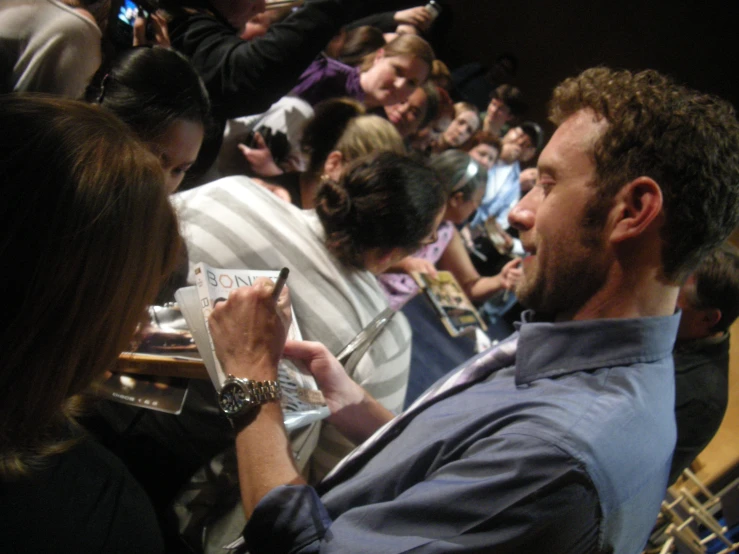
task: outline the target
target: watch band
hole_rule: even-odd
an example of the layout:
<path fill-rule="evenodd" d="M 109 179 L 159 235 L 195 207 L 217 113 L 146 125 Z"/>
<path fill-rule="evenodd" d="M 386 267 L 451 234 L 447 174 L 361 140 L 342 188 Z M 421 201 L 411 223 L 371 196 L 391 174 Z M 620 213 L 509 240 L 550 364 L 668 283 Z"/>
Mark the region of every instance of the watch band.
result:
<path fill-rule="evenodd" d="M 247 381 L 255 398 L 256 404 L 262 404 L 266 402 L 280 399 L 282 394 L 280 383 L 277 381 L 272 380 L 264 381 L 255 381 L 246 379 L 240 381 Z"/>

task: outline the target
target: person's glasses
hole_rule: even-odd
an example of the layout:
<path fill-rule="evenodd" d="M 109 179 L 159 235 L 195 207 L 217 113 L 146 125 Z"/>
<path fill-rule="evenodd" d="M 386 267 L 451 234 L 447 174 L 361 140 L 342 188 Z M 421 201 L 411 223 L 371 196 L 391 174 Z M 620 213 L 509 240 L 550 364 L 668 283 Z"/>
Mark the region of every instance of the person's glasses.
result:
<path fill-rule="evenodd" d="M 429 236 L 422 240 L 420 245 L 423 246 L 427 246 L 433 244 L 438 240 L 438 236 L 437 229 L 434 229 L 434 230 Z"/>

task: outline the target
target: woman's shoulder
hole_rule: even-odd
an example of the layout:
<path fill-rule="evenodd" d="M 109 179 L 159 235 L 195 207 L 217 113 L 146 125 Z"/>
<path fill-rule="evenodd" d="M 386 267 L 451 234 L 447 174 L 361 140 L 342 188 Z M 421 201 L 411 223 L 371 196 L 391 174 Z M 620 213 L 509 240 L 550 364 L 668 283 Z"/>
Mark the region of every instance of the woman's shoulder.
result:
<path fill-rule="evenodd" d="M 324 77 L 338 75 L 347 75 L 358 72 L 357 69 L 331 57 L 325 55 L 321 55 L 314 60 L 306 70 L 303 75 L 315 74 Z"/>
<path fill-rule="evenodd" d="M 242 211 L 248 211 L 261 212 L 266 209 L 271 211 L 280 212 L 300 213 L 300 209 L 283 200 L 250 178 L 242 175 L 235 175 L 222 178 L 180 193 L 173 196 L 173 203 L 180 213 L 180 217 L 187 219 L 186 213 L 189 209 L 207 205 L 211 211 L 221 208 Z"/>
<path fill-rule="evenodd" d="M 347 65 L 326 56 L 321 56 L 315 60 L 301 76 L 298 83 L 291 92 L 292 95 L 298 96 L 312 105 L 326 99 L 345 96 L 349 96 L 361 99 L 363 94 L 359 85 L 359 69 Z"/>

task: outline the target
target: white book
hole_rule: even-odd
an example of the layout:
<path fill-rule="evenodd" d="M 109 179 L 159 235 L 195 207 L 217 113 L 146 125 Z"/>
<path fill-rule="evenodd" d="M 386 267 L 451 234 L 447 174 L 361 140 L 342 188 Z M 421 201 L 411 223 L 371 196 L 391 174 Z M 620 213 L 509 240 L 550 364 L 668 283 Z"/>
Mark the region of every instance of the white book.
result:
<path fill-rule="evenodd" d="M 213 268 L 203 263 L 198 263 L 194 269 L 196 286 L 179 289 L 175 297 L 191 331 L 207 371 L 216 390 L 220 390 L 227 377 L 216 355 L 207 322 L 216 299 L 227 298 L 232 291 L 242 286 L 251 286 L 259 277 L 266 277 L 276 281 L 280 271 L 267 271 L 240 269 L 233 270 Z M 324 399 L 312 375 L 298 367 L 298 363 L 282 358 L 278 368 L 278 378 L 283 392 L 281 402 L 288 431 L 328 416 L 329 412 Z M 293 311 L 292 323 L 288 331 L 288 338 L 292 340 L 303 340 Z"/>

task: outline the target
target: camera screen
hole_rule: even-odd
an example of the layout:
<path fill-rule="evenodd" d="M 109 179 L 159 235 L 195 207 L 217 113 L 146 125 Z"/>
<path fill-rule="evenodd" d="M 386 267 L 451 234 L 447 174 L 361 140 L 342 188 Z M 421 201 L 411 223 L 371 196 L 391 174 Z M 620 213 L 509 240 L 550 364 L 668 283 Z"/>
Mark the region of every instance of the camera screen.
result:
<path fill-rule="evenodd" d="M 145 10 L 132 0 L 123 0 L 118 15 L 119 20 L 128 25 L 133 25 L 135 20 L 139 15 L 146 18 L 150 14 Z"/>

